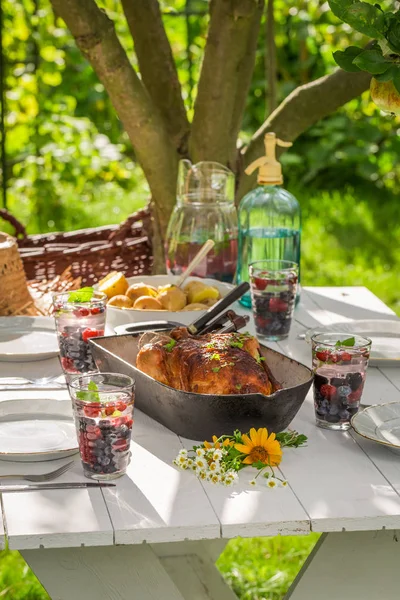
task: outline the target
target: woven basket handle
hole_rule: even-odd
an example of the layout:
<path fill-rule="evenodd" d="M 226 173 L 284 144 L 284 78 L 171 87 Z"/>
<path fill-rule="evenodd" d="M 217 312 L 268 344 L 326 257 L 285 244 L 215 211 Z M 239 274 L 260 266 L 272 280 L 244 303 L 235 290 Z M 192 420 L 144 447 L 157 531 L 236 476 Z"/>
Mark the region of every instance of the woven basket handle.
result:
<path fill-rule="evenodd" d="M 8 222 L 14 227 L 16 237 L 21 236 L 25 239 L 27 237 L 27 233 L 25 228 L 19 220 L 8 212 L 6 209 L 0 209 L 0 217 L 4 220 Z"/>

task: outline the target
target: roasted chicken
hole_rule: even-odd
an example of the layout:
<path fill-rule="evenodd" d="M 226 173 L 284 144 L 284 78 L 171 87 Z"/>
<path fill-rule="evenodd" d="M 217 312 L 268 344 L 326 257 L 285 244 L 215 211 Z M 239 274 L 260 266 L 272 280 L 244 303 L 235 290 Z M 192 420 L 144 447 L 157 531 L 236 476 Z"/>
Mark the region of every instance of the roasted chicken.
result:
<path fill-rule="evenodd" d="M 260 347 L 257 339 L 249 334 L 231 333 L 220 334 L 214 333 L 197 337 L 189 334 L 185 327 L 173 329 L 169 334 L 154 334 L 143 339 L 136 363 L 138 369 L 160 382 L 176 389 L 203 394 L 224 395 L 258 393 L 269 395 L 281 387 L 274 378 L 260 352 Z"/>

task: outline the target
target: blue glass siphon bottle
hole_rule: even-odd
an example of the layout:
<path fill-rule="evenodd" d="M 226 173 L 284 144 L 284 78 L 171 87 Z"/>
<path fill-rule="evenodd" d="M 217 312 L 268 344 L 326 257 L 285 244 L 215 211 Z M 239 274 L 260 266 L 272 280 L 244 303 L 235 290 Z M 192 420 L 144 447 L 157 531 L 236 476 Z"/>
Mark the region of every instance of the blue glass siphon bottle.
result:
<path fill-rule="evenodd" d="M 238 218 L 239 222 L 238 249 L 238 260 L 236 276 L 236 282 L 249 281 L 249 264 L 256 261 L 267 259 L 285 260 L 296 262 L 300 266 L 301 211 L 297 199 L 290 193 L 282 187 L 283 179 L 281 166 L 276 157 L 276 145 L 289 148 L 292 144 L 276 138 L 275 133 L 269 132 L 264 136 L 266 154 L 249 165 L 245 171 L 248 176 L 258 169 L 258 187 L 253 190 L 243 197 L 239 206 Z M 241 298 L 240 302 L 247 307 L 251 307 L 250 293 Z"/>

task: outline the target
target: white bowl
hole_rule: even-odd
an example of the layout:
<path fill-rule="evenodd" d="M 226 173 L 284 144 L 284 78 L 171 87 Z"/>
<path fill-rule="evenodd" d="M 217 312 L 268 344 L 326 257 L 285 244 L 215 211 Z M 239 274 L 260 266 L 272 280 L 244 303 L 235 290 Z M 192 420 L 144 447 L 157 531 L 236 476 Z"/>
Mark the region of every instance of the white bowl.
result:
<path fill-rule="evenodd" d="M 205 313 L 205 310 L 182 311 L 152 310 L 126 309 L 107 305 L 107 325 L 115 329 L 117 326 L 140 322 L 155 321 L 174 321 L 185 325 L 189 325 Z M 179 277 L 171 275 L 146 275 L 127 278 L 129 285 L 137 283 L 143 283 L 156 287 L 176 283 Z M 206 279 L 195 277 L 188 277 L 183 286 L 184 288 L 189 281 L 200 281 L 208 285 L 215 287 L 219 290 L 222 297 L 226 296 L 228 292 L 232 290 L 234 286 L 211 279 Z"/>

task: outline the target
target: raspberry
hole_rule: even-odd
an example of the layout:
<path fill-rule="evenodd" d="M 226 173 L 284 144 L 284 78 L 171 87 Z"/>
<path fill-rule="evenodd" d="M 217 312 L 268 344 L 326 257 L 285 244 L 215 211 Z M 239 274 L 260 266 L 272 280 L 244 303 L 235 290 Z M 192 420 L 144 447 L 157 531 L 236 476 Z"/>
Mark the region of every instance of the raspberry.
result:
<path fill-rule="evenodd" d="M 93 307 L 95 308 L 92 308 L 90 312 L 91 312 L 92 315 L 95 315 L 100 313 L 101 311 L 102 310 L 98 307 Z"/>
<path fill-rule="evenodd" d="M 99 330 L 88 328 L 86 328 L 82 333 L 82 338 L 84 342 L 87 342 L 89 338 L 96 337 L 104 335 L 104 330 Z"/>
<path fill-rule="evenodd" d="M 350 362 L 352 358 L 352 356 L 350 353 L 346 352 L 341 352 L 339 355 L 341 361 L 346 362 Z"/>
<path fill-rule="evenodd" d="M 363 389 L 363 385 L 361 385 L 358 389 L 347 396 L 347 400 L 351 402 L 358 402 L 361 398 Z"/>
<path fill-rule="evenodd" d="M 265 290 L 266 287 L 268 282 L 264 279 L 259 277 L 255 277 L 253 281 L 257 289 L 261 291 Z"/>
<path fill-rule="evenodd" d="M 326 351 L 317 351 L 315 355 L 317 359 L 323 362 L 326 362 L 328 359 L 330 354 L 329 351 L 325 350 Z"/>
<path fill-rule="evenodd" d="M 116 409 L 121 412 L 124 412 L 126 410 L 127 406 L 127 404 L 121 401 L 116 404 Z"/>
<path fill-rule="evenodd" d="M 320 389 L 320 393 L 325 397 L 329 399 L 331 399 L 336 395 L 337 391 L 337 390 L 334 386 L 327 384 L 323 384 Z"/>
<path fill-rule="evenodd" d="M 271 313 L 283 312 L 287 311 L 288 307 L 288 303 L 284 301 L 279 298 L 271 298 L 269 302 L 269 309 Z"/>

